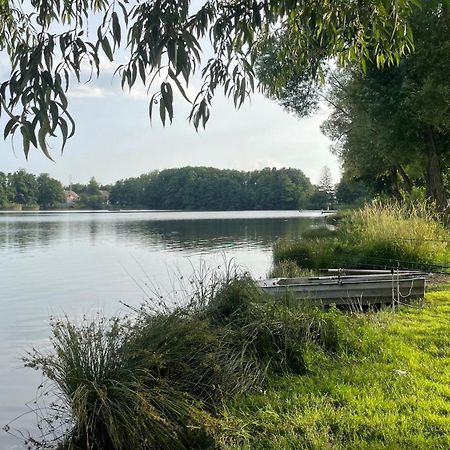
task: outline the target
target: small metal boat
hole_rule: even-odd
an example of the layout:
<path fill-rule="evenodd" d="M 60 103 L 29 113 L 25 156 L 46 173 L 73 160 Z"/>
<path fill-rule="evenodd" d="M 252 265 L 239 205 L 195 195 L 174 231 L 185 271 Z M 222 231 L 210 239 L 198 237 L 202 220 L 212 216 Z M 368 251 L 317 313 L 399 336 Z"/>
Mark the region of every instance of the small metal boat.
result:
<path fill-rule="evenodd" d="M 258 286 L 269 295 L 286 295 L 321 305 L 361 305 L 401 303 L 414 299 L 423 298 L 425 293 L 426 278 L 424 274 L 416 272 L 373 273 L 369 273 L 346 275 L 300 278 L 275 278 L 257 281 Z"/>

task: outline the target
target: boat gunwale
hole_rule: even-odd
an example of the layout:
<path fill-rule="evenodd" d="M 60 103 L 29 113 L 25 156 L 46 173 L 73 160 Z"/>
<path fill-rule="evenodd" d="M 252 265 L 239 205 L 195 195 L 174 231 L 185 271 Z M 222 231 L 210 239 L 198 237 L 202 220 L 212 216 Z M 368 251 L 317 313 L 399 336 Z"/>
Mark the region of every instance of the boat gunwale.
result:
<path fill-rule="evenodd" d="M 323 280 L 328 282 L 295 283 L 289 284 L 274 284 L 262 285 L 263 281 L 264 280 L 258 281 L 258 286 L 262 289 L 287 289 L 295 287 L 306 287 L 329 286 L 336 286 L 364 284 L 387 283 L 395 284 L 400 283 L 419 281 L 424 281 L 425 285 L 426 277 L 424 276 L 417 277 L 410 277 L 408 278 L 402 277 L 391 279 L 355 280 L 356 279 L 351 280 L 347 279 L 341 280 L 336 279 L 332 280 Z"/>

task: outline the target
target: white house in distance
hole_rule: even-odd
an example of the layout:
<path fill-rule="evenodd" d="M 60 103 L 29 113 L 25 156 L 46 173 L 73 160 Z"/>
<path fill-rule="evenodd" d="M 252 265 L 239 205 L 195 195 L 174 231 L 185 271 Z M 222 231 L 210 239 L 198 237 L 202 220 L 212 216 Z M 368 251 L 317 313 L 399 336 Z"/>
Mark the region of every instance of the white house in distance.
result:
<path fill-rule="evenodd" d="M 70 206 L 72 206 L 77 203 L 80 199 L 79 195 L 74 192 L 75 191 L 69 190 L 64 190 L 64 195 L 66 204 Z"/>

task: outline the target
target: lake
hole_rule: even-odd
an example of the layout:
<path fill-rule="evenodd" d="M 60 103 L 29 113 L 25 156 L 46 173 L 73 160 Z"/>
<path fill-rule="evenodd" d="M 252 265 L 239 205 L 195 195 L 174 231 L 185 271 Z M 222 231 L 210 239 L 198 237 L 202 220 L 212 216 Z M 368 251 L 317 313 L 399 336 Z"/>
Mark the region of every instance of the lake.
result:
<path fill-rule="evenodd" d="M 24 368 L 20 358 L 33 347 L 44 348 L 48 343 L 50 317 L 67 314 L 70 318 L 93 317 L 99 312 L 107 316 L 124 310 L 123 302 L 137 306 L 157 289 L 164 293 L 170 293 L 179 286 L 179 277 L 187 277 L 202 265 L 222 270 L 226 259 L 248 270 L 255 278 L 264 277 L 270 269 L 272 244 L 279 238 L 299 238 L 306 228 L 322 223 L 323 217 L 316 211 L 170 212 L 69 212 L 35 213 L 0 213 L 0 427 L 32 408 L 36 390 L 42 379 L 39 373 Z M 0 449 L 23 449 L 22 441 L 0 431 Z M 11 425 L 16 429 L 32 431 L 36 423 L 34 414 L 30 413 L 23 416 Z"/>

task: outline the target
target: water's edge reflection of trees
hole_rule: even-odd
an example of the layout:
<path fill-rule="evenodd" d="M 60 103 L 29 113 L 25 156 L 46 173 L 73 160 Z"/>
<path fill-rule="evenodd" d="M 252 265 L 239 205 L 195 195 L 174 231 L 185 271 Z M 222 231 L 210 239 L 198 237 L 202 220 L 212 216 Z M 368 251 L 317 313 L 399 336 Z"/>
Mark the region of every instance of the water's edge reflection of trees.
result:
<path fill-rule="evenodd" d="M 144 248 L 164 247 L 172 250 L 190 250 L 194 249 L 209 250 L 224 248 L 246 246 L 270 247 L 276 239 L 281 237 L 294 238 L 300 237 L 304 231 L 312 225 L 320 223 L 322 219 L 302 218 L 227 219 L 179 220 L 141 220 L 137 221 L 129 220 L 103 221 L 90 218 L 87 220 L 65 221 L 56 221 L 46 220 L 38 221 L 0 222 L 0 249 L 17 248 L 25 251 L 38 247 L 49 247 L 65 241 L 74 242 L 89 239 L 92 244 L 112 239 L 119 245 L 122 241 L 128 245 L 137 246 Z"/>

